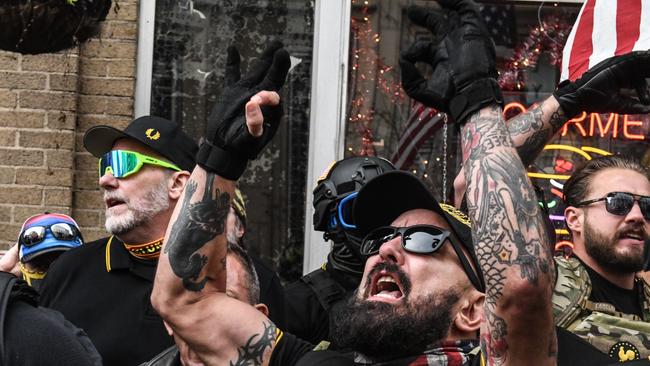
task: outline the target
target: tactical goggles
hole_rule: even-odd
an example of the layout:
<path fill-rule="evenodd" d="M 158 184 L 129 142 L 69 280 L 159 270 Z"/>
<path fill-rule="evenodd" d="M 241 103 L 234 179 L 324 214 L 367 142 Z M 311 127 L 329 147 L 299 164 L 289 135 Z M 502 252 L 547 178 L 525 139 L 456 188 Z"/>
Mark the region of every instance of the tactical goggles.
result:
<path fill-rule="evenodd" d="M 645 220 L 650 221 L 650 196 L 639 195 L 626 192 L 610 192 L 604 197 L 584 201 L 577 204 L 574 206 L 579 207 L 586 206 L 596 202 L 605 201 L 605 207 L 608 212 L 614 215 L 621 216 L 627 215 L 631 210 L 634 205 L 634 202 L 637 201 L 641 212 Z"/>
<path fill-rule="evenodd" d="M 379 252 L 380 246 L 398 236 L 401 236 L 401 244 L 404 249 L 409 252 L 419 254 L 428 254 L 436 252 L 450 235 L 449 231 L 430 225 L 417 225 L 408 227 L 397 227 L 387 226 L 378 228 L 370 232 L 363 240 L 361 246 L 361 254 L 365 256 L 371 256 Z"/>
<path fill-rule="evenodd" d="M 359 192 L 355 192 L 341 199 L 337 206 L 337 214 L 338 220 L 341 225 L 344 229 L 355 229 L 357 228 L 353 221 L 352 214 L 353 210 L 352 210 L 354 202 Z"/>
<path fill-rule="evenodd" d="M 27 247 L 31 247 L 45 240 L 47 231 L 51 232 L 54 238 L 63 241 L 75 241 L 78 237 L 83 241 L 79 229 L 74 225 L 66 223 L 58 223 L 50 225 L 33 226 L 23 230 L 19 238 L 20 244 Z"/>
<path fill-rule="evenodd" d="M 178 171 L 182 170 L 174 164 L 132 151 L 120 150 L 114 150 L 106 153 L 99 161 L 99 176 L 101 177 L 110 172 L 115 178 L 125 178 L 136 173 L 146 164 L 154 165 Z"/>

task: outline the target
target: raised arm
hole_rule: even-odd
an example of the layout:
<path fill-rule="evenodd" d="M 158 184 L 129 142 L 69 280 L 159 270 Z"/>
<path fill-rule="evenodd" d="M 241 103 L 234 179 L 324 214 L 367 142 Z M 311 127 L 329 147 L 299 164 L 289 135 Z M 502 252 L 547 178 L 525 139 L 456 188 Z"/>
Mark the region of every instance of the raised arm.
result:
<path fill-rule="evenodd" d="M 637 51 L 625 55 L 615 56 L 601 62 L 590 69 L 574 82 L 566 81 L 560 84 L 553 95 L 534 108 L 507 121 L 509 134 L 524 164 L 528 165 L 532 163 L 544 146 L 567 121 L 583 112 L 634 114 L 643 114 L 650 113 L 650 97 L 646 80 L 650 75 L 650 51 Z"/>
<path fill-rule="evenodd" d="M 158 266 L 152 297 L 152 304 L 172 329 L 206 365 L 263 365 L 268 363 L 278 332 L 272 322 L 252 306 L 226 296 L 226 251 L 225 221 L 236 181 L 245 169 L 248 160 L 252 160 L 271 139 L 278 127 L 282 112 L 279 95 L 275 92 L 281 88 L 289 68 L 289 56 L 280 43 L 273 42 L 263 54 L 247 76 L 239 80 L 239 55 L 235 48 L 230 47 L 226 69 L 227 87 L 209 117 L 207 139 L 202 145 L 197 158 L 197 165 L 185 187 L 182 199 L 176 207 L 168 227 Z"/>
<path fill-rule="evenodd" d="M 650 95 L 646 81 L 650 74 L 650 52 L 646 51 L 636 52 L 612 57 L 594 66 L 573 82 L 566 81 L 560 84 L 554 94 L 531 109 L 514 117 L 507 121 L 508 132 L 524 165 L 530 165 L 562 126 L 569 120 L 584 112 L 635 114 L 643 114 L 650 113 Z M 454 180 L 455 206 L 459 207 L 466 188 L 465 174 L 463 169 Z"/>
<path fill-rule="evenodd" d="M 405 56 L 412 61 L 430 62 L 435 71 L 440 68 L 449 70 L 445 85 L 440 85 L 441 79 L 427 81 L 407 72 L 405 90 L 416 99 L 423 93 L 450 89 L 448 96 L 439 94 L 434 98 L 429 98 L 429 105 L 450 113 L 455 122 L 462 125 L 461 137 L 464 165 L 468 187 L 468 205 L 472 226 L 474 245 L 486 283 L 485 317 L 481 332 L 482 351 L 490 365 L 522 365 L 534 360 L 536 365 L 554 365 L 556 344 L 552 315 L 551 297 L 554 272 L 552 258 L 544 231 L 544 223 L 524 167 L 512 143 L 502 117 L 502 97 L 496 81 L 496 75 L 494 47 L 475 3 L 469 0 L 439 0 L 440 4 L 451 12 L 447 18 L 436 12 L 428 12 L 420 23 L 435 31 L 441 29 L 448 30 L 441 43 L 436 46 L 429 46 L 429 54 L 447 57 L 429 59 L 407 52 Z"/>

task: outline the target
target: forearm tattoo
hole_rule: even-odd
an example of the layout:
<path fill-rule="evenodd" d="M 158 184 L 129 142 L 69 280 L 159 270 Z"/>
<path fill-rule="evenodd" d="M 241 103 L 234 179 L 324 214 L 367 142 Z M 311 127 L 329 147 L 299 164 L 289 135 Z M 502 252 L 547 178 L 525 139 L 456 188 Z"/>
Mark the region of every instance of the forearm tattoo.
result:
<path fill-rule="evenodd" d="M 263 361 L 263 356 L 268 349 L 271 349 L 275 341 L 276 333 L 276 327 L 271 323 L 267 324 L 263 322 L 264 330 L 262 334 L 255 334 L 248 339 L 245 345 L 242 346 L 237 349 L 238 355 L 237 359 L 229 363 L 230 366 L 252 366 L 261 365 Z"/>
<path fill-rule="evenodd" d="M 559 129 L 563 126 L 567 119 L 560 109 L 549 115 L 544 113 L 541 105 L 532 109 L 513 118 L 508 121 L 508 133 L 512 139 L 523 136 L 525 137 L 523 143 L 517 144 L 517 151 L 524 165 L 527 166 L 531 164 L 543 149 L 545 145 Z"/>
<path fill-rule="evenodd" d="M 207 173 L 203 197 L 197 202 L 189 202 L 197 189 L 197 181 L 189 180 L 185 188 L 181 210 L 171 230 L 169 239 L 166 244 L 165 251 L 168 255 L 171 268 L 176 276 L 182 279 L 183 286 L 188 290 L 197 292 L 203 289 L 207 280 L 206 276 L 199 278 L 204 267 L 209 259 L 198 251 L 218 236 L 224 233 L 225 221 L 230 205 L 230 195 L 226 192 L 220 192 L 218 188 L 213 191 L 215 174 Z"/>
<path fill-rule="evenodd" d="M 488 357 L 497 365 L 505 359 L 508 346 L 506 342 L 507 322 L 494 313 L 498 302 L 507 290 L 507 283 L 513 274 L 535 286 L 544 286 L 551 296 L 549 277 L 553 275 L 550 251 L 535 193 L 527 178 L 525 170 L 513 147 L 508 131 L 503 123 L 500 108 L 495 107 L 472 116 L 463 129 L 463 156 L 467 185 L 468 211 L 473 224 L 473 235 L 474 245 L 486 282 L 486 313 L 490 338 L 487 344 Z M 510 129 L 523 133 L 537 124 L 531 120 L 514 125 Z"/>

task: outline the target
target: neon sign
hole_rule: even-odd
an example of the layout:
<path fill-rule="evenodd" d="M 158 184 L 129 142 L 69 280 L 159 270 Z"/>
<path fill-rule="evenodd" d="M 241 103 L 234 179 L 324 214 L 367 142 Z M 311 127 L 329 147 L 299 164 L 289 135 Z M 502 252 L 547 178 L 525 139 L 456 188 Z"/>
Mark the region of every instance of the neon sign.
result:
<path fill-rule="evenodd" d="M 630 140 L 645 140 L 646 136 L 642 133 L 644 121 L 638 120 L 634 120 L 627 114 L 621 115 L 617 113 L 610 113 L 606 120 L 602 118 L 608 114 L 589 113 L 584 112 L 579 116 L 570 120 L 565 123 L 561 130 L 561 136 L 566 136 L 570 129 L 577 131 L 582 137 L 604 137 L 609 134 L 613 139 L 624 138 Z M 512 102 L 505 105 L 503 112 L 505 115 L 512 110 L 518 110 L 522 113 L 528 110 L 522 103 Z M 619 134 L 622 126 L 622 136 Z"/>
<path fill-rule="evenodd" d="M 564 184 L 561 182 L 566 180 L 571 176 L 566 174 L 557 174 L 565 172 L 560 170 L 565 167 L 555 165 L 555 174 L 551 174 L 542 172 L 528 172 L 529 178 L 546 179 L 550 182 L 550 191 L 553 196 L 550 201 L 546 202 L 547 207 L 551 209 L 557 206 L 558 202 L 563 200 L 564 195 L 562 191 Z M 586 160 L 590 160 L 593 158 L 591 154 L 602 155 L 612 155 L 608 151 L 593 147 L 585 146 L 578 148 L 574 146 L 561 144 L 549 144 L 544 147 L 544 150 L 556 150 L 568 151 L 576 154 Z M 548 217 L 553 221 L 564 221 L 565 217 L 562 215 L 551 215 Z M 568 230 L 555 228 L 556 235 L 569 235 Z"/>

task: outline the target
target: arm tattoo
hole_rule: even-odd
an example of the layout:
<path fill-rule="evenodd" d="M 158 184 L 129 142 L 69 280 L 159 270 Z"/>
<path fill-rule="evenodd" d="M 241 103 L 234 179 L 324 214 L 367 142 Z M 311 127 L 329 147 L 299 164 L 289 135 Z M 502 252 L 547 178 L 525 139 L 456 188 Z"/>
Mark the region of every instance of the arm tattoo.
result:
<path fill-rule="evenodd" d="M 169 257 L 170 265 L 175 275 L 182 279 L 183 286 L 188 290 L 197 292 L 203 289 L 207 280 L 206 276 L 199 280 L 200 274 L 208 259 L 205 255 L 197 252 L 216 237 L 224 232 L 225 220 L 229 210 L 230 200 L 229 194 L 225 192 L 221 193 L 218 188 L 213 192 L 215 174 L 208 173 L 206 179 L 205 190 L 200 201 L 190 203 L 190 200 L 197 189 L 197 183 L 193 180 L 188 181 L 186 186 L 180 213 L 172 228 L 165 250 Z"/>
<path fill-rule="evenodd" d="M 502 294 L 505 268 L 514 266 L 518 267 L 522 279 L 526 279 L 531 283 L 536 284 L 541 273 L 548 273 L 549 266 L 546 246 L 543 226 L 534 191 L 528 181 L 522 164 L 509 148 L 512 144 L 504 128 L 497 128 L 501 115 L 493 114 L 471 119 L 465 127 L 465 141 L 471 143 L 463 145 L 468 186 L 473 188 L 468 191 L 468 206 L 471 219 L 477 224 L 474 234 L 475 243 L 482 243 L 476 247 L 478 259 L 487 270 L 485 274 L 488 282 L 488 302 L 496 302 Z"/>
<path fill-rule="evenodd" d="M 482 336 L 481 348 L 483 353 L 489 360 L 488 365 L 501 365 L 505 363 L 507 357 L 508 345 L 505 338 L 508 333 L 507 330 L 507 324 L 503 319 L 490 311 L 486 310 L 486 315 L 488 319 L 488 333 Z"/>
<path fill-rule="evenodd" d="M 517 149 L 519 155 L 524 165 L 526 166 L 530 165 L 542 150 L 545 145 L 559 129 L 563 126 L 567 119 L 563 112 L 559 109 L 550 115 L 544 114 L 541 104 L 532 109 L 513 118 L 508 121 L 508 131 L 512 139 L 522 136 L 526 137 L 522 143 L 518 144 Z M 544 122 L 548 117 L 548 123 Z"/>
<path fill-rule="evenodd" d="M 472 116 L 463 128 L 463 142 L 462 147 L 467 186 L 468 210 L 473 226 L 473 237 L 475 250 L 486 281 L 486 304 L 485 308 L 488 333 L 482 336 L 483 349 L 491 363 L 496 365 L 505 363 L 508 350 L 507 338 L 508 330 L 507 320 L 496 315 L 499 301 L 509 289 L 508 282 L 522 279 L 534 286 L 543 286 L 551 296 L 550 278 L 554 275 L 552 268 L 552 258 L 544 231 L 544 226 L 535 193 L 526 175 L 525 169 L 513 148 L 511 137 L 512 132 L 526 134 L 535 128 L 540 129 L 541 124 L 533 119 L 515 121 L 508 132 L 503 123 L 500 108 L 493 108 Z M 541 113 L 541 109 L 530 114 Z"/>
<path fill-rule="evenodd" d="M 231 366 L 253 366 L 262 364 L 264 353 L 273 346 L 276 338 L 276 327 L 271 323 L 267 324 L 263 322 L 264 330 L 262 334 L 255 334 L 250 337 L 245 344 L 237 349 L 238 355 L 237 359 L 233 362 L 228 363 Z"/>

